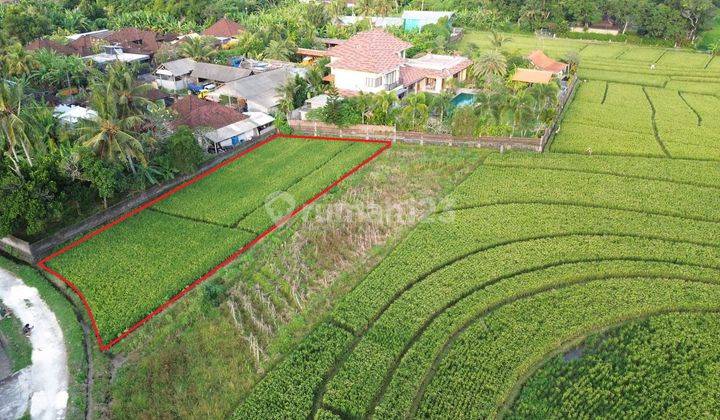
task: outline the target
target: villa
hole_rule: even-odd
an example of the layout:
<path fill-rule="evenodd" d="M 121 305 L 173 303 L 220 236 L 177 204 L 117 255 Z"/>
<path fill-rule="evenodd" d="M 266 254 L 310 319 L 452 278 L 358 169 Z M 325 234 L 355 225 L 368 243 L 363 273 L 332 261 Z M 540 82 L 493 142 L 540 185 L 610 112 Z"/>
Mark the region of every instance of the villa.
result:
<path fill-rule="evenodd" d="M 529 54 L 527 58 L 533 65 L 535 69 L 545 71 L 551 72 L 560 78 L 563 78 L 567 73 L 569 65 L 555 60 L 549 57 L 540 50 L 535 50 Z"/>
<path fill-rule="evenodd" d="M 203 36 L 213 37 L 219 40 L 222 45 L 237 37 L 241 33 L 246 30 L 239 24 L 226 18 L 222 18 L 202 32 Z"/>
<path fill-rule="evenodd" d="M 394 91 L 400 96 L 408 92 L 430 92 L 437 93 L 446 89 L 452 80 L 463 81 L 467 78 L 467 70 L 473 62 L 466 57 L 431 54 L 412 59 L 406 58 L 406 52 L 412 45 L 381 29 L 374 29 L 357 34 L 346 41 L 327 50 L 325 54 L 330 60 L 331 73 L 325 80 L 333 83 L 340 93 L 346 96 L 356 95 L 361 92 L 374 93 L 385 91 Z"/>

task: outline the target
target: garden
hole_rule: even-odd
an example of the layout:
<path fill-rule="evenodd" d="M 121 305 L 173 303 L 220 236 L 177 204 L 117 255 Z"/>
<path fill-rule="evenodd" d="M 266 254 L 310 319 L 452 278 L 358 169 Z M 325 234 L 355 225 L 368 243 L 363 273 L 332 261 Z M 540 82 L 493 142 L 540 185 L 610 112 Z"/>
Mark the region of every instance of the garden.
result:
<path fill-rule="evenodd" d="M 128 330 L 171 299 L 175 299 L 192 284 L 219 264 L 229 261 L 253 244 L 260 235 L 271 231 L 297 208 L 334 184 L 357 166 L 376 156 L 387 146 L 382 142 L 333 141 L 307 138 L 281 138 L 276 138 L 249 152 L 193 179 L 191 184 L 157 202 L 150 202 L 125 218 L 88 235 L 41 263 L 53 273 L 75 285 L 85 299 L 94 318 L 98 341 L 104 349 Z M 282 193 L 282 200 L 272 200 L 277 193 Z"/>

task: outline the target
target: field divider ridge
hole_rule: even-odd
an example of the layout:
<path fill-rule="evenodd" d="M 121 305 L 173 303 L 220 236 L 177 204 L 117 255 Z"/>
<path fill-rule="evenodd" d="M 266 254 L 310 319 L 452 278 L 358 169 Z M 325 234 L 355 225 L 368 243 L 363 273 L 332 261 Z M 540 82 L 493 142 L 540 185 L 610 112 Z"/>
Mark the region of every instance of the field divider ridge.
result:
<path fill-rule="evenodd" d="M 656 109 L 647 91 L 646 87 L 643 87 L 642 89 L 645 95 L 650 106 L 652 111 L 651 116 L 652 125 L 655 137 L 661 149 L 668 158 L 672 158 L 672 157 L 667 149 L 660 136 L 656 120 Z"/>

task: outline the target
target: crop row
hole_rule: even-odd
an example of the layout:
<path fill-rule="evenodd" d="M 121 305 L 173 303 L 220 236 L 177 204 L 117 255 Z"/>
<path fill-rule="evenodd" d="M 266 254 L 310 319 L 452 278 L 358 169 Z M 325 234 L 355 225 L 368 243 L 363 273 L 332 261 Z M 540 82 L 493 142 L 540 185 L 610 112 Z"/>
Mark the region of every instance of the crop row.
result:
<path fill-rule="evenodd" d="M 716 162 L 702 161 L 693 161 L 614 156 L 606 156 L 589 159 L 584 156 L 563 154 L 559 155 L 519 153 L 508 153 L 500 154 L 496 153 L 491 155 L 484 161 L 485 165 L 564 170 L 572 172 L 583 172 L 616 175 L 653 180 L 660 180 L 684 184 L 706 186 L 720 188 L 720 166 Z M 688 100 L 692 102 L 692 98 L 685 96 Z"/>
<path fill-rule="evenodd" d="M 592 80 L 590 81 L 582 82 L 578 87 L 573 99 L 573 102 L 580 102 L 584 104 L 586 103 L 599 105 L 603 103 L 608 89 L 608 83 L 604 81 L 596 81 Z"/>
<path fill-rule="evenodd" d="M 487 205 L 498 202 L 530 202 L 538 199 L 537 185 L 543 185 L 541 202 L 562 203 L 574 205 L 597 206 L 715 221 L 720 223 L 720 208 L 715 204 L 720 202 L 720 191 L 715 188 L 660 182 L 649 182 L 644 179 L 627 178 L 622 176 L 569 172 L 560 170 L 493 167 L 484 165 L 453 192 L 454 207 L 459 208 Z"/>
<path fill-rule="evenodd" d="M 446 310 L 431 323 L 407 351 L 399 363 L 382 399 L 374 412 L 383 417 L 400 418 L 411 412 L 413 400 L 420 390 L 430 371 L 433 364 L 442 353 L 448 342 L 460 328 L 470 322 L 479 314 L 488 313 L 495 308 L 529 295 L 554 288 L 563 287 L 592 279 L 603 279 L 644 276 L 656 278 L 663 277 L 673 277 L 711 279 L 716 278 L 720 271 L 693 266 L 653 261 L 610 259 L 566 264 L 548 267 L 510 277 L 471 295 Z M 582 244 L 584 238 L 576 238 L 576 243 Z M 645 245 L 651 245 L 653 241 L 646 241 Z"/>
<path fill-rule="evenodd" d="M 315 328 L 295 349 L 257 384 L 253 391 L 236 412 L 234 418 L 239 419 L 305 419 L 313 406 L 313 394 L 316 388 L 321 384 L 324 375 L 337 361 L 337 357 L 352 339 L 351 334 L 338 327 L 325 323 Z"/>
<path fill-rule="evenodd" d="M 302 204 L 380 148 L 380 144 L 279 138 L 270 142 L 180 191 L 156 205 L 129 218 L 50 261 L 49 266 L 75 284 L 86 297 L 95 316 L 100 333 L 105 342 L 112 340 L 253 239 L 273 223 L 262 205 L 267 196 L 277 191 L 291 191 L 294 197 L 293 207 Z M 230 228 L 242 214 L 252 212 L 261 209 L 246 230 Z M 197 220 L 212 221 L 216 223 L 205 223 Z"/>
<path fill-rule="evenodd" d="M 222 168 L 213 174 L 180 191 L 155 206 L 160 210 L 182 216 L 231 226 L 262 205 L 270 192 L 286 190 L 304 176 L 324 164 L 339 152 L 351 145 L 352 143 L 314 140 L 288 139 L 281 138 L 272 141 L 255 150 L 246 156 Z"/>
<path fill-rule="evenodd" d="M 614 70 L 619 72 L 660 76 L 673 77 L 694 77 L 720 78 L 717 73 L 711 69 L 699 68 L 681 68 L 660 64 L 653 64 L 645 62 L 641 63 L 635 63 L 620 59 L 616 60 L 602 60 L 584 59 L 581 64 L 581 67 L 600 70 Z"/>
<path fill-rule="evenodd" d="M 494 416 L 514 385 L 531 367 L 564 342 L 586 334 L 590 331 L 651 314 L 679 310 L 708 310 L 719 308 L 720 287 L 712 284 L 670 279 L 613 279 L 590 282 L 549 291 L 503 306 L 469 325 L 448 348 L 424 392 L 418 415 L 422 417 L 452 417 L 485 418 Z"/>
<path fill-rule="evenodd" d="M 707 413 L 720 412 L 720 401 L 707 397 L 707 388 L 697 384 L 716 384 L 708 386 L 716 388 L 718 379 L 715 371 L 706 367 L 720 365 L 720 349 L 717 337 L 720 332 L 720 319 L 716 313 L 674 313 L 660 315 L 623 325 L 606 332 L 588 337 L 579 347 L 582 357 L 569 360 L 563 354 L 553 357 L 531 376 L 515 401 L 507 418 L 576 418 L 601 415 L 613 418 L 657 418 L 675 414 L 687 418 L 701 418 Z M 610 400 L 606 395 L 614 395 Z"/>
<path fill-rule="evenodd" d="M 618 194 L 605 196 L 601 203 L 612 207 L 629 206 L 641 211 L 626 211 L 587 206 L 532 203 L 520 204 L 492 204 L 477 208 L 445 212 L 418 226 L 359 285 L 340 300 L 332 314 L 335 325 L 341 325 L 358 336 L 335 354 L 336 364 L 313 378 L 303 378 L 318 386 L 286 390 L 297 395 L 282 397 L 296 401 L 315 401 L 314 406 L 305 402 L 287 417 L 299 417 L 343 413 L 349 416 L 369 415 L 377 404 L 377 414 L 390 414 L 396 406 L 405 412 L 423 381 L 424 370 L 454 329 L 447 326 L 464 319 L 458 308 L 475 299 L 486 299 L 503 290 L 506 297 L 521 292 L 520 285 L 533 284 L 527 277 L 519 283 L 510 281 L 513 276 L 577 262 L 616 259 L 630 259 L 647 265 L 632 271 L 631 262 L 618 263 L 617 273 L 634 276 L 638 271 L 695 278 L 718 273 L 709 269 L 720 267 L 720 255 L 715 245 L 720 234 L 720 224 L 646 213 L 642 211 L 672 211 L 667 205 L 652 203 L 643 208 L 642 203 Z M 474 188 L 478 196 L 487 198 L 487 203 L 513 198 L 504 189 L 515 189 L 512 173 L 496 168 L 481 168 L 450 197 L 458 203 L 468 198 L 467 190 Z M 627 195 L 649 193 L 658 199 L 678 203 L 686 194 L 679 186 L 647 179 L 648 187 L 641 187 L 631 178 L 626 186 L 603 174 L 591 181 L 597 193 L 604 181 L 614 183 Z M 532 201 L 554 200 L 557 196 L 546 192 L 545 181 L 522 184 L 520 195 Z M 614 167 L 618 172 L 650 173 L 654 159 L 643 165 L 631 165 L 640 161 L 616 158 Z M 592 193 L 573 192 L 585 181 L 565 186 L 569 199 L 590 200 Z M 263 397 L 263 388 L 256 388 L 250 397 L 259 405 L 273 406 L 273 396 Z M 526 171 L 526 178 L 541 178 L 558 171 Z M 537 283 L 557 281 L 558 276 L 538 274 Z M 609 263 L 593 263 L 598 270 L 611 272 Z M 576 268 L 568 279 L 579 278 L 583 269 Z M 566 161 L 564 156 L 550 156 L 546 158 Z M 294 364 L 298 370 L 310 361 Z M 244 405 L 240 412 L 246 414 L 250 412 Z M 487 177 L 487 183 L 479 182 L 480 177 Z M 715 190 L 708 189 L 707 194 L 716 194 Z M 677 194 L 664 192 L 669 188 Z"/>
<path fill-rule="evenodd" d="M 571 235 L 513 243 L 473 254 L 423 278 L 395 300 L 369 328 L 327 387 L 324 403 L 353 417 L 365 415 L 373 400 L 373 396 L 378 394 L 389 370 L 413 342 L 416 333 L 422 330 L 423 324 L 433 319 L 457 302 L 461 302 L 477 293 L 477 299 L 503 298 L 507 295 L 498 291 L 526 293 L 525 282 L 511 282 L 512 286 L 505 290 L 506 277 L 570 261 L 594 261 L 610 259 L 635 259 L 652 258 L 661 261 L 676 261 L 682 264 L 709 264 L 720 269 L 720 253 L 717 249 L 656 240 L 627 237 Z M 568 281 L 583 275 L 582 271 L 572 271 Z M 557 277 L 540 275 L 545 282 L 556 281 Z M 450 329 L 436 336 L 441 339 L 452 333 Z M 720 271 L 714 269 L 711 274 L 718 275 Z M 431 352 L 426 354 L 431 362 Z"/>

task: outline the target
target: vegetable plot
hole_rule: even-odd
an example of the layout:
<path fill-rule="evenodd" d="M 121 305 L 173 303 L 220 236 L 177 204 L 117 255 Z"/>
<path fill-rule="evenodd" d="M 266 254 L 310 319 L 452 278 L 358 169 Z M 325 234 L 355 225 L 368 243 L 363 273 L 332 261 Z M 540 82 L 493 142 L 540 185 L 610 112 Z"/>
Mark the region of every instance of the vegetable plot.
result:
<path fill-rule="evenodd" d="M 106 350 L 276 228 L 276 222 L 282 222 L 390 146 L 388 142 L 296 137 L 275 137 L 255 149 L 241 154 L 184 184 L 175 192 L 145 204 L 136 210 L 59 251 L 41 262 L 40 266 L 72 286 L 84 302 L 92 317 L 98 344 Z M 282 192 L 285 206 L 271 208 L 273 214 L 268 214 L 266 201 Z"/>

